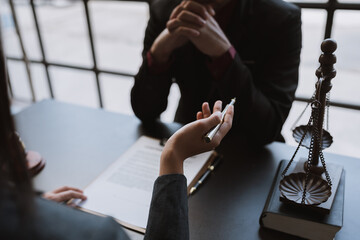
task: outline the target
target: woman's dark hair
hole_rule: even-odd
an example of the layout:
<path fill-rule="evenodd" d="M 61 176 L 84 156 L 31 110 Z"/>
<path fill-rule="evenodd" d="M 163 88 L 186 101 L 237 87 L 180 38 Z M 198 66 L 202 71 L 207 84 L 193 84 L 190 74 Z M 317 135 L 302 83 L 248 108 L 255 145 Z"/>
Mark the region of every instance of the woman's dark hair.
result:
<path fill-rule="evenodd" d="M 7 73 L 1 30 L 1 21 L 0 24 L 0 204 L 4 197 L 11 197 L 16 203 L 20 211 L 24 212 L 28 212 L 32 197 L 33 192 L 31 182 L 26 163 L 26 156 L 23 148 L 15 131 L 15 127 L 10 108 L 10 103 L 7 84 L 8 82 Z"/>

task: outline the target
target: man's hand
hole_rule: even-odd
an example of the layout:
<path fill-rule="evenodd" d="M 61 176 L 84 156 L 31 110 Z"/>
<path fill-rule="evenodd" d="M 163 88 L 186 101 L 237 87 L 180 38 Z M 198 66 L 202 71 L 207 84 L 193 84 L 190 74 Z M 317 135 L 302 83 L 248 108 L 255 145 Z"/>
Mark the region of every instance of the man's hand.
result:
<path fill-rule="evenodd" d="M 46 199 L 51 200 L 57 202 L 66 202 L 71 199 L 75 198 L 76 199 L 86 200 L 86 196 L 84 194 L 83 196 L 83 191 L 79 189 L 71 187 L 64 186 L 62 187 L 61 187 L 52 191 L 44 193 L 42 197 Z"/>
<path fill-rule="evenodd" d="M 231 46 L 231 44 L 222 30 L 214 18 L 214 17 L 209 14 L 209 12 L 206 12 L 206 18 L 207 20 L 203 27 L 199 29 L 199 36 L 189 36 L 189 38 L 192 42 L 197 48 L 198 50 L 212 58 L 220 57 L 222 55 L 227 51 L 228 51 Z"/>
<path fill-rule="evenodd" d="M 167 24 L 167 28 L 158 36 L 151 47 L 150 52 L 158 63 L 164 63 L 168 61 L 171 54 L 176 48 L 180 47 L 189 41 L 189 39 L 193 37 L 195 38 L 200 35 L 200 30 L 206 23 L 208 17 L 215 13 L 211 7 L 203 5 L 193 1 L 182 1 L 173 11 Z"/>
<path fill-rule="evenodd" d="M 215 58 L 224 54 L 231 46 L 231 44 L 214 18 L 215 12 L 209 4 L 203 5 L 194 1 L 185 1 L 183 4 L 174 9 L 170 19 L 167 24 L 168 31 L 176 35 L 180 35 L 192 41 L 192 42 L 197 48 L 199 50 L 210 57 Z M 205 20 L 205 23 L 200 21 Z"/>

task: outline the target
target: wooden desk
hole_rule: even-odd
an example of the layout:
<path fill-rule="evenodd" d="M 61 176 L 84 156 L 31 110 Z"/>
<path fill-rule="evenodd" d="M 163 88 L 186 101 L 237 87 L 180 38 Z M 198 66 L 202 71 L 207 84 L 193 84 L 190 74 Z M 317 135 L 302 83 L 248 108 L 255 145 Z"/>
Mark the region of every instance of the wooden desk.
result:
<path fill-rule="evenodd" d="M 36 104 L 16 115 L 15 118 L 18 130 L 28 149 L 39 151 L 47 161 L 45 168 L 34 180 L 35 188 L 44 191 L 50 190 L 63 185 L 69 185 L 83 188 L 89 183 L 122 154 L 140 136 L 144 134 L 156 137 L 167 137 L 181 125 L 175 124 L 160 124 L 151 127 L 151 131 L 145 127 L 134 117 L 47 100 Z M 273 231 L 260 228 L 258 220 L 261 213 L 278 164 L 281 159 L 289 159 L 296 148 L 280 143 L 273 143 L 265 147 L 256 149 L 248 147 L 243 142 L 229 136 L 223 141 L 219 150 L 224 156 L 224 160 L 201 188 L 189 200 L 190 234 L 191 239 L 244 239 L 248 240 L 259 239 L 297 239 L 287 235 Z M 360 159 L 325 153 L 326 161 L 343 164 L 346 172 L 346 180 L 344 226 L 336 236 L 336 240 L 355 239 L 360 235 L 360 194 L 358 190 L 360 183 Z M 307 156 L 307 151 L 301 150 L 297 156 Z M 132 233 L 132 238 L 141 239 L 141 235 Z"/>

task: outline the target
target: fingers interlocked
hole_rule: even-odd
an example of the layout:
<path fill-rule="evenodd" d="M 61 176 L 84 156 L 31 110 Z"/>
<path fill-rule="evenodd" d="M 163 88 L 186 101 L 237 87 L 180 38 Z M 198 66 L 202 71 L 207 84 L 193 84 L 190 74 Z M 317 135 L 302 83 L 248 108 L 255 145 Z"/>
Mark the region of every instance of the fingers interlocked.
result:
<path fill-rule="evenodd" d="M 210 5 L 204 5 L 194 1 L 183 1 L 174 9 L 166 26 L 170 33 L 175 33 L 184 35 L 190 37 L 197 36 L 200 34 L 199 30 L 205 25 L 210 15 L 214 15 L 215 13 L 213 9 Z"/>

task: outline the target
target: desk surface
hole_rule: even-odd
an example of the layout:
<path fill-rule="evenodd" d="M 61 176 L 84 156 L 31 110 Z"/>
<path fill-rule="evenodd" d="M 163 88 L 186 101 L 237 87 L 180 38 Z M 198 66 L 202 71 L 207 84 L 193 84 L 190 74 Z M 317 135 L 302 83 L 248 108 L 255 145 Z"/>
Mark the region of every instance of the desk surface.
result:
<path fill-rule="evenodd" d="M 28 149 L 39 151 L 47 162 L 45 168 L 34 180 L 35 189 L 47 191 L 63 185 L 68 185 L 83 188 L 88 184 L 114 161 L 135 142 L 138 137 L 145 134 L 155 137 L 167 137 L 181 126 L 177 124 L 157 124 L 150 127 L 145 127 L 134 117 L 48 100 L 36 104 L 19 113 L 15 117 L 18 131 Z M 275 239 L 297 239 L 287 235 L 270 230 L 260 228 L 258 221 L 279 162 L 283 159 L 289 159 L 296 148 L 280 143 L 272 143 L 262 148 L 254 149 L 233 138 L 225 138 L 218 151 L 224 155 L 223 161 L 202 187 L 194 195 L 189 198 L 189 211 L 190 233 L 191 239 Z M 358 216 L 360 212 L 360 194 L 357 189 L 360 185 L 360 159 L 325 153 L 326 161 L 344 165 L 346 173 L 344 220 L 343 227 L 336 236 L 337 240 L 353 239 L 360 235 L 360 220 Z M 297 157 L 307 157 L 307 150 L 301 150 Z M 141 238 L 136 234 L 131 234 L 133 238 Z"/>

